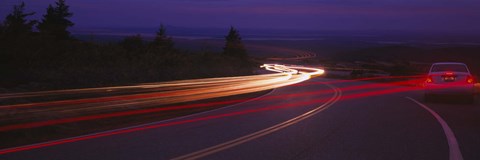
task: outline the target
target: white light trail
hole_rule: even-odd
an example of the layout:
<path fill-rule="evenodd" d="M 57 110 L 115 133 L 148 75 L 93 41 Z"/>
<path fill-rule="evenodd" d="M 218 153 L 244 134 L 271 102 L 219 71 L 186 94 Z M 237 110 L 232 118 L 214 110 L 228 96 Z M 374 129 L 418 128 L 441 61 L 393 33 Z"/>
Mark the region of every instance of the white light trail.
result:
<path fill-rule="evenodd" d="M 40 102 L 8 105 L 0 106 L 0 110 L 8 110 L 16 112 L 16 116 L 5 116 L 6 112 L 0 112 L 0 122 L 11 121 L 9 122 L 23 121 L 47 114 L 55 115 L 56 118 L 63 117 L 69 117 L 99 113 L 110 112 L 134 108 L 138 109 L 169 104 L 179 103 L 243 94 L 257 92 L 287 86 L 305 81 L 316 75 L 322 75 L 325 71 L 322 69 L 298 66 L 292 66 L 276 64 L 265 64 L 261 66 L 269 71 L 278 73 L 247 76 L 229 77 L 198 79 L 153 83 L 148 83 L 136 85 L 94 88 L 64 90 L 7 94 L 0 95 L 2 99 L 31 97 L 36 96 L 56 96 L 82 94 L 88 94 L 99 95 L 106 93 L 118 92 L 124 95 L 96 97 L 92 98 L 72 99 L 57 101 Z"/>

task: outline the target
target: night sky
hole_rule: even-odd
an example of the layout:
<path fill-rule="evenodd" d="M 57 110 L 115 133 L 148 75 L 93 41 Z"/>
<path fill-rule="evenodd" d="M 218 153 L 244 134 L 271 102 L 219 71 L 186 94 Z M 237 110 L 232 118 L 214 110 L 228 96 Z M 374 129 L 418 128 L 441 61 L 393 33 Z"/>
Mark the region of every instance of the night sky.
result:
<path fill-rule="evenodd" d="M 185 27 L 214 28 L 224 28 L 232 25 L 241 28 L 259 28 L 321 30 L 410 30 L 416 31 L 420 30 L 476 33 L 480 33 L 480 0 L 67 0 L 67 4 L 71 5 L 71 10 L 74 14 L 73 20 L 78 28 L 111 27 L 156 27 L 161 23 L 172 26 Z M 38 18 L 45 13 L 45 9 L 49 3 L 54 3 L 54 0 L 26 0 L 27 10 L 37 12 L 35 17 Z M 2 18 L 12 10 L 12 5 L 21 2 L 17 0 L 0 0 L 0 14 Z"/>

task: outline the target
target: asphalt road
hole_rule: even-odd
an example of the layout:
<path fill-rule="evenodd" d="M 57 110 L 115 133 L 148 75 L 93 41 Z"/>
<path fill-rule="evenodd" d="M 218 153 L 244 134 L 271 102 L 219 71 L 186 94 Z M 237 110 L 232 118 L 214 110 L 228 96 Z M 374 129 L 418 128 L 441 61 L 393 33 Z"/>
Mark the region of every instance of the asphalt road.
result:
<path fill-rule="evenodd" d="M 423 102 L 421 90 L 415 90 L 409 87 L 391 86 L 379 86 L 371 82 L 344 82 L 320 78 L 315 78 L 301 84 L 279 88 L 269 94 L 252 101 L 196 115 L 145 125 L 154 127 L 147 129 L 143 125 L 142 130 L 67 143 L 0 155 L 0 159 L 28 159 L 45 160 L 57 159 L 61 160 L 82 159 L 137 159 L 141 160 L 154 159 L 192 158 L 215 159 L 373 159 L 433 159 L 437 160 L 457 158 L 470 159 L 480 159 L 480 106 L 478 102 L 474 104 L 464 104 L 451 99 L 443 99 L 433 103 Z M 432 113 L 407 97 L 411 97 L 438 114 L 453 132 L 454 136 L 446 136 L 445 128 Z M 460 157 L 452 157 L 452 139 L 458 142 Z M 354 86 L 368 86 L 363 88 Z"/>

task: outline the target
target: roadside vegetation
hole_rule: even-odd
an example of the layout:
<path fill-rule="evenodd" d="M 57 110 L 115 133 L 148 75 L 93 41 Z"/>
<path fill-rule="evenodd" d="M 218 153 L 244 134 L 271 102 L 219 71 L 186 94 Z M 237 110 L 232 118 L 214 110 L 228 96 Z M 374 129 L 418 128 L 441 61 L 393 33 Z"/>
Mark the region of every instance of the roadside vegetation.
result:
<path fill-rule="evenodd" d="M 225 37 L 225 45 L 222 51 L 204 51 L 192 52 L 176 47 L 165 26 L 160 25 L 153 40 L 147 41 L 140 35 L 131 35 L 118 42 L 100 43 L 79 40 L 72 36 L 68 29 L 76 24 L 68 19 L 75 15 L 69 11 L 69 7 L 64 0 L 58 0 L 55 4 L 49 5 L 41 20 L 32 20 L 28 18 L 36 13 L 26 11 L 26 4 L 22 3 L 14 6 L 12 11 L 0 25 L 0 92 L 15 92 L 108 86 L 187 79 L 247 75 L 253 74 L 253 64 L 244 46 L 239 32 L 232 26 Z M 103 119 L 14 130 L 0 133 L 1 141 L 0 148 L 5 148 L 88 134 L 103 131 L 163 120 L 223 107 L 228 104 L 182 109 L 172 111 L 147 113 L 136 115 Z M 226 100 L 250 99 L 264 94 L 269 91 L 260 92 L 175 104 L 180 105 L 198 104 Z M 27 121 L 38 121 L 58 118 L 57 114 L 47 111 L 33 113 Z M 15 109 L 6 110 L 2 113 L 4 120 L 11 116 L 17 117 L 23 113 L 36 109 L 27 107 L 24 111 Z M 40 101 L 51 101 L 56 98 L 42 97 L 38 97 L 31 99 L 13 99 L 13 103 L 24 103 Z M 117 112 L 147 109 L 137 106 L 133 108 L 125 107 L 119 107 L 109 112 L 113 113 Z M 106 112 L 99 110 L 88 114 L 97 116 Z M 13 121 L 7 122 L 3 124 L 20 124 L 23 122 Z M 167 107 L 167 105 L 152 106 L 158 108 Z M 83 98 L 81 96 L 64 98 Z M 8 99 L 0 102 L 8 102 Z M 103 96 L 111 95 L 107 93 Z"/>
<path fill-rule="evenodd" d="M 480 74 L 480 64 L 477 62 L 480 57 L 480 47 L 476 46 L 443 47 L 433 47 L 433 48 L 409 46 L 384 46 L 380 47 L 373 47 L 346 52 L 342 52 L 332 55 L 330 61 L 334 61 L 328 66 L 335 68 L 352 68 L 357 69 L 355 73 L 362 74 L 373 71 L 383 72 L 393 76 L 410 75 L 421 75 L 426 74 L 432 63 L 439 62 L 460 62 L 465 63 L 469 66 L 471 73 L 477 76 Z"/>
<path fill-rule="evenodd" d="M 89 87 L 106 86 L 185 79 L 246 75 L 252 74 L 252 64 L 243 45 L 238 31 L 232 26 L 226 38 L 224 52 L 189 52 L 176 48 L 173 39 L 167 35 L 167 29 L 161 24 L 153 41 L 145 41 L 141 35 L 128 36 L 118 43 L 97 43 L 78 40 L 71 36 L 68 28 L 76 24 L 68 19 L 75 15 L 71 12 L 65 0 L 57 0 L 54 5 L 49 5 L 41 20 L 29 20 L 35 13 L 27 11 L 25 3 L 13 6 L 13 10 L 0 25 L 0 86 L 6 90 L 23 91 Z"/>

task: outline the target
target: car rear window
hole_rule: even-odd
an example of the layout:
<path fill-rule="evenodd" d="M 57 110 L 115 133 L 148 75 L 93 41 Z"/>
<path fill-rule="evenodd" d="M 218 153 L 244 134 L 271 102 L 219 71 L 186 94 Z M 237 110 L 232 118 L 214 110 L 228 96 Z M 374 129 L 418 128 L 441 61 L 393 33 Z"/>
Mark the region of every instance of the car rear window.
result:
<path fill-rule="evenodd" d="M 468 72 L 468 71 L 465 65 L 457 64 L 437 64 L 439 65 L 434 65 L 432 68 L 431 72 L 441 72 L 445 71 L 458 72 Z"/>

